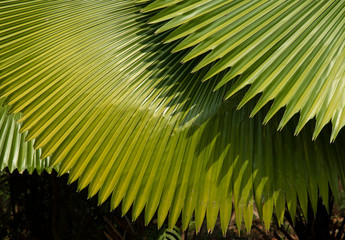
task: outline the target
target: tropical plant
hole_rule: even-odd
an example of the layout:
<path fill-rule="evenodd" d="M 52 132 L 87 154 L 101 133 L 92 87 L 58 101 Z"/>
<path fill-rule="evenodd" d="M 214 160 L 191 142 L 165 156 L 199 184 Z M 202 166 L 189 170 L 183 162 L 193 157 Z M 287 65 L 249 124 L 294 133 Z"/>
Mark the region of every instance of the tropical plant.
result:
<path fill-rule="evenodd" d="M 34 141 L 35 149 L 41 149 L 41 158 L 49 157 L 53 166 L 59 165 L 59 175 L 68 173 L 70 182 L 78 180 L 79 189 L 88 187 L 90 197 L 98 194 L 99 204 L 111 196 L 111 209 L 117 208 L 121 202 L 123 214 L 131 208 L 134 221 L 145 208 L 145 222 L 149 222 L 156 212 L 159 226 L 168 218 L 171 228 L 182 215 L 182 229 L 186 229 L 194 212 L 196 228 L 200 228 L 206 215 L 208 229 L 213 229 L 219 212 L 223 233 L 227 230 L 233 203 L 238 226 L 244 220 L 247 230 L 252 224 L 254 200 L 260 216 L 268 229 L 274 211 L 280 224 L 284 218 L 285 205 L 294 220 L 297 202 L 307 216 L 309 199 L 315 213 L 319 195 L 328 206 L 329 187 L 337 199 L 339 179 L 344 183 L 344 134 L 339 133 L 345 122 L 344 104 L 345 62 L 345 0 L 300 1 L 288 0 L 183 0 L 132 1 L 102 0 L 97 1 L 43 0 L 0 1 L 1 63 L 0 94 L 9 113 L 20 114 L 21 133 L 28 132 L 25 140 Z M 14 148 L 22 151 L 23 142 L 11 141 Z M 308 121 L 316 116 L 316 123 Z M 333 127 L 325 126 L 330 120 Z M 1 138 L 8 138 L 4 131 Z"/>
<path fill-rule="evenodd" d="M 50 165 L 49 157 L 44 159 L 40 159 L 41 149 L 34 150 L 33 146 L 34 144 L 34 140 L 26 142 L 25 139 L 27 135 L 27 132 L 20 133 L 19 131 L 22 124 L 15 122 L 20 119 L 21 115 L 20 113 L 7 115 L 9 107 L 8 106 L 0 107 L 0 172 L 7 168 L 11 174 L 16 168 L 21 173 L 27 170 L 31 174 L 35 170 L 40 174 L 45 170 L 50 173 L 52 171 L 52 167 Z"/>

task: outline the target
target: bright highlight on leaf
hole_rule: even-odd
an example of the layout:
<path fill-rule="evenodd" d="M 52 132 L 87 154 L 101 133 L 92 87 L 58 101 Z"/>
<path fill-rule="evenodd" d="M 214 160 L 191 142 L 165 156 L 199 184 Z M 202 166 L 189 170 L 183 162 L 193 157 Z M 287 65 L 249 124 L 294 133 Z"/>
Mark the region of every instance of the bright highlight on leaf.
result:
<path fill-rule="evenodd" d="M 54 165 L 61 164 L 59 174 L 69 173 L 70 181 L 78 181 L 80 189 L 88 187 L 90 197 L 97 194 L 100 204 L 111 196 L 111 209 L 121 205 L 124 214 L 132 207 L 133 221 L 145 210 L 145 222 L 149 222 L 156 212 L 160 227 L 167 218 L 172 228 L 181 214 L 184 230 L 193 217 L 198 230 L 206 217 L 208 230 L 212 230 L 219 214 L 223 231 L 227 231 L 233 203 L 238 226 L 244 221 L 248 230 L 252 224 L 254 200 L 268 229 L 273 211 L 282 223 L 286 204 L 291 215 L 295 216 L 297 199 L 306 215 L 309 197 L 315 212 L 319 193 L 327 205 L 329 186 L 337 195 L 338 179 L 345 180 L 343 155 L 344 137 L 341 133 L 334 144 L 328 144 L 329 132 L 323 131 L 315 142 L 309 141 L 312 137 L 311 126 L 306 126 L 296 138 L 292 135 L 296 118 L 280 132 L 275 131 L 279 127 L 278 117 L 274 117 L 266 127 L 262 125 L 266 108 L 250 119 L 249 115 L 256 101 L 251 101 L 238 112 L 236 107 L 243 97 L 242 91 L 226 101 L 227 93 L 237 85 L 229 84 L 213 92 L 219 82 L 232 72 L 218 74 L 206 82 L 202 82 L 206 74 L 218 67 L 219 63 L 207 65 L 195 73 L 191 73 L 203 58 L 199 57 L 184 64 L 179 63 L 189 55 L 186 51 L 170 54 L 184 41 L 162 44 L 163 40 L 169 38 L 173 32 L 154 34 L 165 25 L 159 24 L 148 25 L 150 13 L 142 14 L 141 10 L 147 11 L 178 2 L 161 0 L 155 5 L 139 5 L 132 1 L 34 0 L 20 0 L 0 2 L 0 32 L 2 36 L 0 97 L 6 97 L 4 106 L 11 105 L 11 111 L 17 114 L 21 113 L 21 131 L 28 131 L 27 140 L 35 140 L 35 148 L 42 148 L 42 157 L 49 156 Z M 219 2 L 221 8 L 244 13 L 237 21 L 246 21 L 247 15 L 238 8 L 240 4 L 245 11 L 250 3 L 253 9 L 281 7 L 276 1 L 228 1 L 225 5 L 219 1 L 190 1 L 189 11 L 197 11 L 206 15 L 217 10 L 214 2 Z M 174 17 L 183 16 L 183 9 L 174 5 L 164 10 Z M 304 0 L 296 9 L 315 10 L 317 5 Z M 288 7 L 291 1 L 281 1 Z M 171 10 L 176 6 L 179 14 Z M 230 12 L 222 16 L 235 16 Z M 334 84 L 334 91 L 340 94 Z M 213 7 L 209 12 L 207 6 Z"/>
<path fill-rule="evenodd" d="M 304 1 L 284 0 L 218 0 L 211 1 L 199 0 L 184 0 L 177 3 L 173 1 L 168 6 L 164 1 L 156 0 L 143 10 L 148 11 L 164 8 L 149 21 L 153 23 L 168 21 L 156 31 L 161 32 L 174 29 L 163 41 L 170 42 L 181 39 L 173 52 L 189 48 L 189 53 L 181 60 L 185 62 L 207 53 L 194 68 L 193 72 L 197 71 L 213 62 L 217 63 L 205 74 L 203 81 L 207 80 L 224 70 L 229 69 L 226 75 L 217 83 L 216 90 L 222 87 L 236 77 L 240 76 L 224 97 L 228 98 L 246 86 L 251 86 L 238 106 L 241 107 L 256 95 L 262 93 L 260 98 L 251 114 L 255 114 L 272 99 L 274 101 L 264 120 L 265 123 L 282 108 L 286 106 L 285 113 L 281 120 L 279 128 L 284 127 L 291 117 L 300 111 L 300 118 L 295 133 L 298 134 L 306 123 L 316 116 L 317 122 L 313 136 L 314 140 L 326 124 L 331 121 L 333 126 L 331 141 L 335 139 L 340 130 L 345 124 L 345 0 Z"/>

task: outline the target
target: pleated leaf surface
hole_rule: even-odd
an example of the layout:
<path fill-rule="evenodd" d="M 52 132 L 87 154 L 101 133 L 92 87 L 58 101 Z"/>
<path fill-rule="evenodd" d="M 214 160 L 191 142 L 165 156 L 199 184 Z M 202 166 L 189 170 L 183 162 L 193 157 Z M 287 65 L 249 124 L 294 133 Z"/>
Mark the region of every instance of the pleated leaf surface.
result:
<path fill-rule="evenodd" d="M 186 62 L 203 54 L 203 57 L 193 69 L 193 72 L 216 62 L 203 77 L 203 82 L 226 69 L 227 73 L 218 81 L 214 90 L 219 89 L 236 78 L 236 81 L 224 96 L 228 98 L 246 86 L 251 86 L 238 106 L 241 107 L 260 92 L 261 97 L 253 109 L 252 116 L 271 100 L 275 100 L 264 120 L 265 123 L 282 108 L 286 106 L 285 112 L 278 127 L 282 128 L 299 111 L 300 118 L 295 131 L 297 135 L 306 123 L 316 116 L 317 122 L 313 136 L 315 139 L 326 124 L 331 121 L 333 126 L 331 140 L 334 140 L 345 123 L 345 0 L 323 0 L 319 1 L 309 0 L 302 1 L 288 0 L 193 0 L 168 1 L 156 0 L 144 8 L 143 12 L 158 11 L 158 13 L 150 19 L 151 23 L 165 22 L 155 33 L 163 32 L 174 29 L 163 41 L 170 42 L 182 39 L 171 52 L 176 52 L 189 48 L 189 52 L 181 61 Z"/>
<path fill-rule="evenodd" d="M 3 105 L 9 105 L 11 113 L 20 114 L 21 132 L 27 132 L 26 141 L 34 140 L 35 149 L 42 148 L 41 159 L 49 156 L 54 165 L 60 164 L 59 174 L 69 173 L 70 182 L 78 180 L 79 189 L 88 187 L 90 197 L 97 194 L 100 204 L 110 197 L 111 208 L 121 207 L 124 214 L 131 208 L 134 221 L 144 210 L 147 224 L 156 213 L 159 227 L 168 219 L 171 227 L 182 215 L 183 229 L 187 228 L 189 221 L 194 218 L 198 230 L 206 217 L 208 229 L 212 230 L 219 214 L 223 231 L 227 230 L 233 204 L 238 226 L 243 221 L 249 230 L 253 217 L 254 201 L 267 228 L 274 212 L 282 222 L 286 203 L 291 216 L 295 215 L 297 199 L 306 215 L 309 198 L 315 211 L 319 194 L 328 202 L 328 185 L 337 195 L 338 179 L 344 180 L 344 137 L 340 134 L 333 145 L 328 143 L 329 131 L 322 131 L 317 141 L 312 141 L 312 123 L 303 129 L 297 138 L 292 133 L 296 119 L 278 133 L 279 116 L 273 118 L 268 126 L 261 125 L 267 108 L 250 119 L 249 115 L 257 99 L 237 111 L 236 107 L 243 97 L 243 91 L 224 101 L 231 86 L 227 86 L 212 92 L 225 73 L 213 77 L 211 81 L 201 82 L 205 75 L 214 66 L 210 65 L 195 73 L 191 73 L 203 56 L 181 65 L 180 61 L 187 55 L 186 51 L 170 54 L 179 42 L 161 44 L 170 32 L 154 34 L 163 24 L 147 25 L 150 15 L 139 12 L 144 6 L 131 1 L 37 0 L 20 0 L 0 2 L 0 32 L 2 36 L 0 97 L 7 97 Z"/>
<path fill-rule="evenodd" d="M 23 172 L 26 170 L 31 174 L 35 170 L 40 174 L 45 170 L 50 173 L 52 170 L 50 163 L 49 157 L 44 159 L 40 159 L 41 151 L 40 149 L 34 150 L 34 140 L 30 141 L 25 141 L 26 135 L 27 137 L 27 132 L 20 133 L 21 123 L 17 123 L 17 120 L 21 117 L 21 113 L 12 114 L 8 114 L 9 106 L 1 106 L 3 99 L 0 99 L 0 172 L 6 168 L 12 173 L 14 170 L 18 170 L 19 172 Z"/>

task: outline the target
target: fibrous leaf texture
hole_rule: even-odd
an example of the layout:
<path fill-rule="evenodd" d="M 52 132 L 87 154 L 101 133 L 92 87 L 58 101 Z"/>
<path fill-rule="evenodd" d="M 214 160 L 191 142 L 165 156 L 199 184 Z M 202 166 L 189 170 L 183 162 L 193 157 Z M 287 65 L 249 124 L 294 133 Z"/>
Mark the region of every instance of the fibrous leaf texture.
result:
<path fill-rule="evenodd" d="M 88 187 L 90 197 L 97 194 L 100 204 L 110 197 L 111 209 L 121 205 L 124 214 L 132 207 L 133 221 L 145 210 L 145 222 L 149 222 L 156 213 L 159 227 L 167 218 L 172 228 L 181 214 L 184 230 L 191 219 L 195 217 L 196 229 L 200 228 L 206 216 L 208 229 L 212 230 L 219 214 L 223 232 L 226 232 L 233 204 L 238 226 L 243 220 L 248 230 L 251 226 L 254 201 L 265 224 L 269 228 L 273 211 L 281 224 L 286 204 L 291 215 L 295 216 L 297 200 L 306 215 L 309 198 L 315 212 L 319 194 L 327 204 L 329 187 L 337 194 L 338 179 L 344 180 L 343 135 L 339 135 L 334 144 L 329 144 L 329 131 L 322 131 L 316 141 L 311 141 L 313 125 L 310 121 L 297 137 L 292 134 L 298 119 L 293 118 L 282 131 L 277 132 L 281 111 L 265 126 L 261 125 L 269 108 L 262 109 L 251 120 L 249 116 L 258 99 L 251 100 L 240 110 L 236 110 L 237 105 L 247 97 L 242 90 L 227 100 L 229 93 L 242 81 L 242 76 L 213 92 L 232 72 L 222 72 L 203 82 L 206 76 L 220 66 L 220 62 L 208 64 L 194 73 L 190 73 L 210 54 L 192 57 L 187 63 L 181 64 L 191 54 L 185 50 L 171 54 L 196 33 L 188 32 L 187 39 L 162 44 L 179 30 L 164 29 L 167 23 L 146 24 L 162 20 L 158 12 L 142 14 L 141 10 L 147 11 L 167 7 L 162 15 L 187 26 L 198 13 L 191 13 L 188 21 L 181 21 L 187 12 L 199 11 L 205 15 L 221 9 L 244 10 L 269 8 L 277 13 L 290 6 L 287 12 L 299 17 L 300 30 L 308 20 L 298 10 L 308 11 L 313 22 L 326 21 L 332 36 L 338 25 L 329 20 L 327 11 L 335 11 L 331 17 L 342 23 L 345 1 L 293 1 L 246 1 L 158 1 L 147 6 L 131 1 L 100 0 L 96 1 L 68 0 L 20 0 L 0 2 L 1 66 L 0 97 L 5 97 L 4 106 L 10 106 L 10 113 L 20 114 L 21 132 L 28 132 L 26 140 L 35 140 L 35 149 L 42 149 L 42 158 L 50 156 L 53 165 L 60 164 L 59 174 L 69 173 L 70 182 L 78 180 L 79 189 Z M 274 62 L 268 66 L 259 53 L 242 61 L 246 64 L 252 63 L 246 73 L 268 70 L 283 69 L 279 62 L 289 58 L 289 54 L 275 55 L 280 47 L 300 53 L 292 40 L 288 40 L 272 49 L 260 44 L 253 50 L 264 50 Z M 297 76 L 293 81 L 310 80 L 310 85 L 316 79 L 327 87 L 330 83 L 339 102 L 343 102 L 342 93 L 337 90 L 342 86 L 343 74 L 339 69 L 332 82 L 325 71 L 319 78 Z M 342 70 L 344 60 L 343 45 L 332 41 L 327 46 L 338 49 L 331 59 L 324 59 L 321 65 L 327 61 Z M 323 108 L 327 114 L 333 98 L 321 91 L 320 104 L 331 103 Z M 301 58 L 294 58 L 286 66 L 300 61 L 305 70 L 315 65 L 303 64 Z M 239 11 L 241 21 L 246 22 L 250 16 Z M 338 114 L 341 125 L 342 107 L 333 114 Z M 339 34 L 338 43 L 344 31 L 343 27 L 337 30 Z M 321 30 L 311 25 L 317 37 Z M 262 79 L 274 84 L 272 76 Z M 290 28 L 292 23 L 286 20 L 284 27 Z M 248 45 L 237 45 L 244 49 L 253 49 Z M 329 67 L 329 74 L 334 73 L 333 67 Z M 294 94 L 296 98 L 305 90 Z M 319 13 L 318 6 L 325 10 Z M 267 35 L 274 34 L 272 28 Z M 302 41 L 308 38 L 297 37 Z M 255 24 L 261 23 L 259 17 Z M 197 47 L 204 42 L 197 42 Z"/>

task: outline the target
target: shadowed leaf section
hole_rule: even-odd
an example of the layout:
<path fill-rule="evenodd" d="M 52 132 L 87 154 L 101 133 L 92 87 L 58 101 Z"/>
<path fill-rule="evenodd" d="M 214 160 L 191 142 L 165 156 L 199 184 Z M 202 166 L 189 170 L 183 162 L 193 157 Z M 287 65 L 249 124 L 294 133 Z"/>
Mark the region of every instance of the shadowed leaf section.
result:
<path fill-rule="evenodd" d="M 331 121 L 333 126 L 331 137 L 333 142 L 345 122 L 345 0 L 304 1 L 284 0 L 186 0 L 173 1 L 156 0 L 144 8 L 143 13 L 160 9 L 148 22 L 152 23 L 165 22 L 155 33 L 163 32 L 173 29 L 163 41 L 167 43 L 181 39 L 171 52 L 176 52 L 186 49 L 190 49 L 181 62 L 187 62 L 205 53 L 204 57 L 195 65 L 192 71 L 197 71 L 215 62 L 214 66 L 203 75 L 203 82 L 228 68 L 228 72 L 218 82 L 213 90 L 217 90 L 236 78 L 235 82 L 227 92 L 224 98 L 228 98 L 246 86 L 251 85 L 239 104 L 240 108 L 260 92 L 260 99 L 253 108 L 251 115 L 255 114 L 272 99 L 274 101 L 263 122 L 267 122 L 282 108 L 286 106 L 285 113 L 281 118 L 279 129 L 283 128 L 286 124 L 296 113 L 300 112 L 300 118 L 295 131 L 297 135 L 309 120 L 316 117 L 316 122 L 313 138 L 317 137 L 324 126 Z"/>
<path fill-rule="evenodd" d="M 22 133 L 28 131 L 27 140 L 35 140 L 35 148 L 42 148 L 42 159 L 49 156 L 54 165 L 61 164 L 59 174 L 69 173 L 70 182 L 78 180 L 79 189 L 88 187 L 90 197 L 97 194 L 100 204 L 111 196 L 111 209 L 121 205 L 124 214 L 132 207 L 133 221 L 144 210 L 147 224 L 156 212 L 159 226 L 168 218 L 171 228 L 181 214 L 184 230 L 193 216 L 198 230 L 206 216 L 208 229 L 212 230 L 219 213 L 223 231 L 226 232 L 231 215 L 232 203 L 235 209 L 237 225 L 243 220 L 249 230 L 253 216 L 253 205 L 255 200 L 261 217 L 268 228 L 274 211 L 281 224 L 286 204 L 291 215 L 295 216 L 297 199 L 306 215 L 309 197 L 315 212 L 319 193 L 327 204 L 329 187 L 337 194 L 338 177 L 344 181 L 343 136 L 339 136 L 334 144 L 329 145 L 327 134 L 323 131 L 317 141 L 310 141 L 312 136 L 311 127 L 305 127 L 297 137 L 292 136 L 293 123 L 289 124 L 280 132 L 275 132 L 279 124 L 278 118 L 273 118 L 268 126 L 263 126 L 264 115 L 262 110 L 252 119 L 248 117 L 255 102 L 251 101 L 238 112 L 235 108 L 243 97 L 243 93 L 236 94 L 233 98 L 224 101 L 231 86 L 226 86 L 215 92 L 212 91 L 227 73 L 214 76 L 211 81 L 202 82 L 206 73 L 216 65 L 208 66 L 195 73 L 190 73 L 204 56 L 183 64 L 179 62 L 186 57 L 186 50 L 176 54 L 170 52 L 182 42 L 160 44 L 170 33 L 153 34 L 163 25 L 146 25 L 150 16 L 139 13 L 143 7 L 130 1 L 69 1 L 32 0 L 28 1 L 9 1 L 0 3 L 0 31 L 4 37 L 2 41 L 0 96 L 6 98 L 4 105 L 11 105 L 10 112 L 22 114 L 20 120 Z"/>
<path fill-rule="evenodd" d="M 2 107 L 3 99 L 0 99 L 0 170 L 3 170 L 7 167 L 10 173 L 17 169 L 21 173 L 27 170 L 31 174 L 36 170 L 40 174 L 45 170 L 50 173 L 52 171 L 52 167 L 50 167 L 50 162 L 49 157 L 44 159 L 40 159 L 41 151 L 40 149 L 34 151 L 34 140 L 30 141 L 25 141 L 26 135 L 27 137 L 27 132 L 21 133 L 20 132 L 21 123 L 16 123 L 16 121 L 20 119 L 21 113 L 11 114 L 8 115 L 8 106 Z"/>

